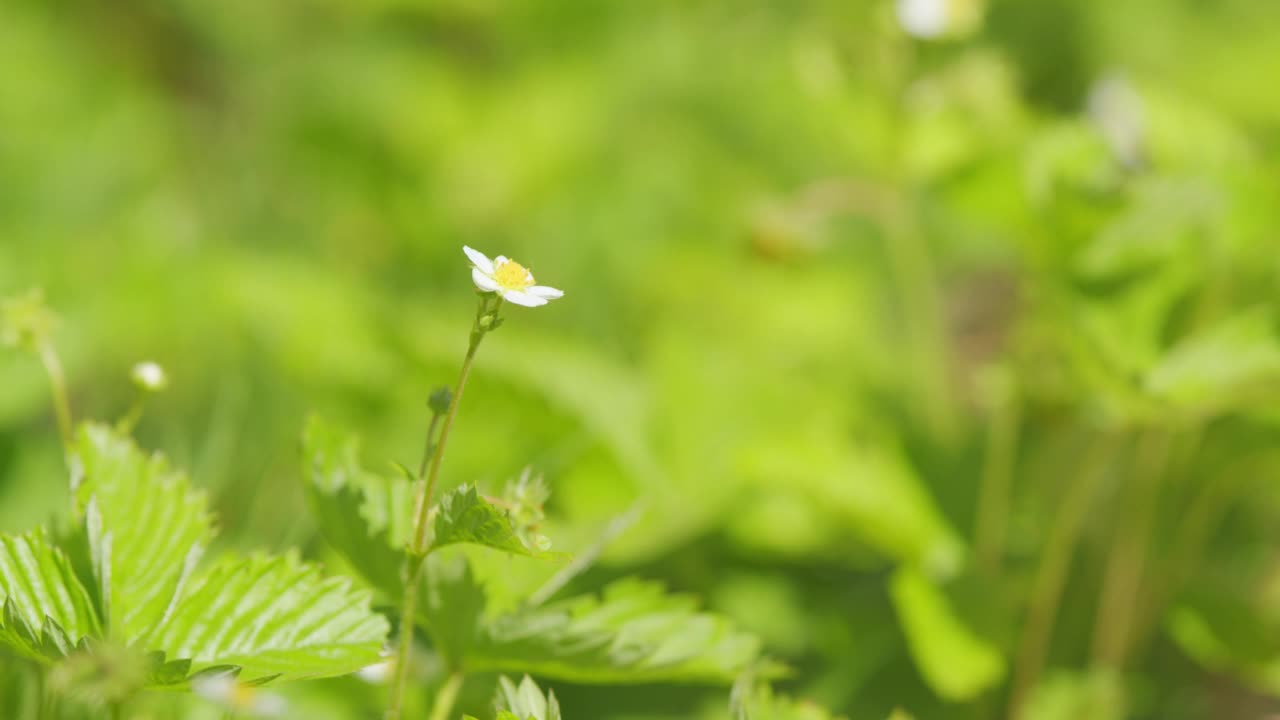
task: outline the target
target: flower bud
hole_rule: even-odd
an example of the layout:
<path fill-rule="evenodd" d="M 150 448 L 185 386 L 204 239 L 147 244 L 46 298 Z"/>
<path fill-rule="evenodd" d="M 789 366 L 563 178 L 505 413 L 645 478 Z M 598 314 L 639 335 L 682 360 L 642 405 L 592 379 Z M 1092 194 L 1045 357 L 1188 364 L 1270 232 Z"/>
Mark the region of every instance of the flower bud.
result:
<path fill-rule="evenodd" d="M 131 376 L 134 383 L 140 390 L 150 393 L 160 392 L 166 388 L 168 380 L 165 371 L 159 364 L 149 361 L 136 364 L 132 369 Z"/>
<path fill-rule="evenodd" d="M 441 415 L 447 413 L 452 402 L 452 393 L 449 387 L 442 386 L 434 391 L 429 398 L 429 407 L 434 414 Z"/>

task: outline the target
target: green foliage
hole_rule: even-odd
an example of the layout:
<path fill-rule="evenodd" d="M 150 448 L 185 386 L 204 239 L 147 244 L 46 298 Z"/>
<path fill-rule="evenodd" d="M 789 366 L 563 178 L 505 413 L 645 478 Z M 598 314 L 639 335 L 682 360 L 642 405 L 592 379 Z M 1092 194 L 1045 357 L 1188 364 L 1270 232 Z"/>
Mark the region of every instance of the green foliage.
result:
<path fill-rule="evenodd" d="M 1026 710 L 1025 716 L 1030 720 L 1070 720 L 1078 718 L 1096 718 L 1100 720 L 1119 720 L 1126 717 L 1123 686 L 1117 676 L 1104 670 L 1085 673 L 1058 673 L 1047 678 L 1036 690 Z"/>
<path fill-rule="evenodd" d="M 319 571 L 290 556 L 228 557 L 202 570 L 196 563 L 214 535 L 203 495 L 191 488 L 185 476 L 170 469 L 163 457 L 144 455 L 130 439 L 103 425 L 83 425 L 71 450 L 76 524 L 66 539 L 76 555 L 88 558 L 87 573 L 78 577 L 64 551 L 49 544 L 42 531 L 2 540 L 0 583 L 5 613 L 0 625 L 0 640 L 20 653 L 46 661 L 70 656 L 73 650 L 91 648 L 85 641 L 112 640 L 150 652 L 150 669 L 138 684 L 156 686 L 183 684 L 194 674 L 214 668 L 230 669 L 252 682 L 345 674 L 377 661 L 387 632 L 386 620 L 370 612 L 368 593 L 352 591 L 348 580 L 320 578 Z M 96 595 L 85 590 L 80 577 L 91 578 Z"/>
<path fill-rule="evenodd" d="M 999 649 L 987 640 L 979 636 L 958 617 L 940 589 L 917 569 L 901 568 L 891 582 L 890 591 L 917 665 L 932 688 L 940 696 L 953 702 L 970 699 L 998 684 L 1004 677 L 1005 664 Z"/>
<path fill-rule="evenodd" d="M 368 593 L 353 591 L 347 578 L 323 578 L 315 567 L 305 565 L 292 556 L 228 558 L 204 570 L 183 593 L 169 617 L 148 636 L 147 645 L 163 652 L 170 658 L 191 658 L 193 671 L 221 665 L 241 667 L 240 678 L 251 681 L 284 676 L 293 679 L 344 674 L 377 662 L 387 630 L 386 620 L 368 611 Z"/>
<path fill-rule="evenodd" d="M 319 3 L 54 3 L 0 3 L 0 293 L 0 345 L 39 346 L 55 328 L 70 406 L 82 417 L 121 417 L 134 400 L 126 369 L 151 357 L 170 370 L 170 389 L 147 400 L 138 436 L 191 471 L 219 517 L 216 541 L 203 532 L 209 513 L 176 472 L 75 436 L 72 451 L 143 473 L 148 497 L 132 497 L 99 471 L 66 499 L 65 444 L 51 419 L 43 358 L 0 352 L 0 534 L 37 560 L 5 594 L 62 588 L 87 619 L 11 607 L 0 615 L 0 718 L 40 714 L 39 679 L 70 663 L 86 679 L 117 642 L 146 653 L 151 631 L 199 583 L 257 560 L 200 558 L 248 548 L 297 548 L 309 562 L 341 558 L 395 612 L 415 488 L 380 459 L 417 460 L 431 390 L 456 376 L 473 300 L 459 244 L 512 255 L 569 295 L 549 308 L 513 312 L 479 353 L 435 499 L 449 497 L 459 541 L 432 553 L 416 620 L 432 646 L 414 666 L 422 688 L 491 645 L 506 617 L 549 623 L 529 644 L 543 650 L 573 625 L 565 603 L 594 603 L 617 578 L 647 577 L 704 601 L 798 670 L 784 690 L 850 716 L 884 719 L 897 706 L 930 720 L 1012 716 L 1014 696 L 1047 717 L 1264 717 L 1276 714 L 1280 440 L 1277 364 L 1280 93 L 1280 5 L 1252 0 L 1126 0 L 621 3 L 325 0 Z M 724 689 L 660 683 L 638 687 L 555 687 L 567 711 L 594 720 L 726 717 Z M 336 720 L 379 715 L 386 689 L 337 679 L 289 686 L 290 716 Z M 535 560 L 543 534 L 580 558 L 616 516 L 643 507 L 633 527 L 563 574 L 559 556 Z M 299 468 L 291 448 L 310 409 L 357 429 L 374 464 L 363 469 L 345 433 L 316 430 Z M 125 717 L 202 717 L 175 693 L 153 693 L 121 711 Z M 183 684 L 191 660 L 160 654 L 133 659 L 151 684 Z M 490 720 L 490 676 L 469 674 L 456 709 Z M 946 9 L 940 40 L 905 31 L 900 9 Z M 498 493 L 528 465 L 546 473 L 549 501 Z M 1027 656 L 1033 617 L 1045 626 L 1043 660 Z M 1007 403 L 983 387 L 992 367 L 1008 377 Z M 1077 503 L 1083 468 L 1096 466 L 1096 491 Z M 97 720 L 106 710 L 61 708 L 62 720 Z M 974 579 L 977 604 L 957 590 Z"/>
<path fill-rule="evenodd" d="M 476 641 L 481 632 L 488 599 L 484 588 L 477 583 L 470 564 L 465 557 L 446 557 L 442 555 L 434 555 L 428 559 L 427 573 L 424 582 L 426 586 L 426 602 L 422 613 L 416 621 L 427 629 L 438 649 L 453 667 L 463 667 L 470 664 Z"/>
<path fill-rule="evenodd" d="M 729 682 L 760 657 L 760 640 L 739 630 L 723 617 L 697 611 L 693 599 L 667 593 L 660 584 L 626 579 L 606 587 L 600 596 L 573 597 L 541 608 L 525 609 L 487 621 L 474 641 L 467 662 L 470 667 L 503 672 L 524 672 L 576 683 Z"/>
<path fill-rule="evenodd" d="M 394 595 L 401 584 L 405 547 L 410 537 L 412 518 L 412 497 L 410 485 L 401 478 L 387 478 L 367 471 L 360 465 L 358 440 L 313 416 L 307 422 L 302 441 L 307 496 L 311 509 L 327 539 L 350 558 L 358 559 L 357 568 L 376 587 Z"/>
<path fill-rule="evenodd" d="M 1280 395 L 1280 345 L 1274 333 L 1274 320 L 1270 312 L 1255 310 L 1224 319 L 1216 325 L 1189 337 L 1174 347 L 1151 372 L 1147 379 L 1147 390 L 1179 410 L 1201 416 L 1216 414 L 1233 407 L 1271 401 Z"/>
<path fill-rule="evenodd" d="M 561 720 L 560 708 L 553 692 L 549 691 L 544 695 L 542 691 L 527 674 L 518 685 L 504 676 L 499 678 L 498 693 L 495 703 L 499 711 L 498 720 Z"/>
<path fill-rule="evenodd" d="M 38 530 L 19 536 L 0 536 L 0 605 L 4 609 L 0 619 L 0 643 L 20 654 L 45 662 L 67 655 L 84 640 L 99 635 L 100 623 L 88 594 L 75 576 L 68 559 L 60 549 L 50 544 L 44 532 Z"/>
<path fill-rule="evenodd" d="M 458 543 L 467 543 L 479 545 L 519 555 L 538 556 L 550 545 L 542 536 L 532 537 L 528 543 L 522 538 L 523 530 L 507 510 L 498 508 L 490 500 L 481 497 L 475 486 L 464 485 L 448 492 L 440 500 L 437 511 L 432 517 L 430 547 L 439 548 Z"/>
<path fill-rule="evenodd" d="M 777 694 L 767 686 L 761 686 L 745 698 L 738 699 L 732 708 L 733 720 L 842 720 L 811 701 L 800 700 Z"/>
<path fill-rule="evenodd" d="M 163 457 L 145 455 L 138 447 L 107 426 L 88 423 L 80 428 L 73 451 L 73 479 L 76 522 L 82 527 L 92 565 L 95 594 L 108 637 L 127 644 L 140 641 L 169 615 L 214 534 L 204 494 L 194 489 L 184 474 L 173 471 Z"/>
<path fill-rule="evenodd" d="M 412 522 L 413 502 L 409 481 L 401 477 L 385 478 L 366 471 L 359 464 L 357 440 L 313 416 L 304 432 L 303 453 L 309 460 L 310 473 L 305 486 L 327 539 L 348 556 L 373 584 L 394 595 L 401 582 L 400 575 Z M 474 486 L 464 485 L 444 493 L 432 514 L 429 548 L 433 550 L 459 543 L 477 544 L 517 555 L 540 556 L 543 550 L 522 540 L 523 531 L 509 513 L 480 495 Z"/>
<path fill-rule="evenodd" d="M 506 509 L 495 506 L 472 486 L 464 485 L 445 494 L 432 516 L 434 535 L 424 580 L 424 611 L 417 619 L 452 666 L 475 671 L 526 673 L 581 683 L 625 684 L 666 681 L 728 683 L 761 653 L 759 641 L 717 615 L 698 612 L 692 599 L 666 593 L 660 584 L 626 580 L 608 587 L 600 597 L 591 595 L 563 600 L 544 607 L 521 607 L 510 613 L 492 614 L 487 590 L 478 583 L 469 561 L 463 556 L 435 552 L 452 544 L 472 544 L 513 555 L 537 558 L 544 553 L 521 540 L 529 519 L 527 511 L 522 524 Z M 366 557 L 377 560 L 386 549 L 367 546 L 392 541 L 385 514 L 366 510 L 371 506 L 406 514 L 408 505 L 390 506 L 382 501 L 382 481 L 359 469 L 354 456 L 356 444 L 312 420 L 304 437 L 304 451 L 312 460 L 307 485 L 327 538 L 363 571 Z M 515 484 L 504 502 L 511 506 L 542 505 L 541 493 L 528 487 Z M 368 579 L 394 598 L 402 582 L 388 573 L 366 573 Z M 353 488 L 360 488 L 362 502 L 352 502 Z M 380 560 L 368 565 L 376 570 Z"/>

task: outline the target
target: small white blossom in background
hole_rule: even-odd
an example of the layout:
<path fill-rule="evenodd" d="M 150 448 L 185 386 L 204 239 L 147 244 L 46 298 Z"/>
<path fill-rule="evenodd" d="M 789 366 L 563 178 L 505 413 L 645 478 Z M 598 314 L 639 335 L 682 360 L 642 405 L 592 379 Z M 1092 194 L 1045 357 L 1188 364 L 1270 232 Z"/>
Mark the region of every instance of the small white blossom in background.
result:
<path fill-rule="evenodd" d="M 464 245 L 463 251 L 472 263 L 472 279 L 477 288 L 483 292 L 497 293 L 506 301 L 527 307 L 538 307 L 563 296 L 563 292 L 555 288 L 537 285 L 533 275 L 528 269 L 504 256 L 499 256 L 492 260 L 482 253 Z"/>
<path fill-rule="evenodd" d="M 141 389 L 148 392 L 158 392 L 166 388 L 168 380 L 163 368 L 155 362 L 148 361 L 136 364 L 132 369 L 131 376 L 134 383 Z"/>
<path fill-rule="evenodd" d="M 57 323 L 57 317 L 45 304 L 43 291 L 37 288 L 21 295 L 0 299 L 0 346 L 20 348 L 32 350 L 48 339 Z"/>
<path fill-rule="evenodd" d="M 1144 164 L 1146 149 L 1146 126 L 1142 99 L 1132 85 L 1120 74 L 1110 73 L 1097 80 L 1090 90 L 1087 103 L 1088 115 L 1103 137 L 1116 159 L 1128 169 L 1138 169 Z"/>
<path fill-rule="evenodd" d="M 232 675 L 219 675 L 212 677 L 198 678 L 192 682 L 192 690 L 201 697 L 215 703 L 232 712 L 266 718 L 283 717 L 287 707 L 285 699 L 279 695 L 263 691 L 243 683 Z"/>
<path fill-rule="evenodd" d="M 983 0 L 897 0 L 896 5 L 897 18 L 904 31 L 916 38 L 931 40 L 949 36 L 964 35 L 977 30 L 981 23 L 984 7 Z"/>
<path fill-rule="evenodd" d="M 907 33 L 913 36 L 926 39 L 939 37 L 946 32 L 948 13 L 947 8 L 948 0 L 897 0 L 897 14 L 899 22 Z"/>

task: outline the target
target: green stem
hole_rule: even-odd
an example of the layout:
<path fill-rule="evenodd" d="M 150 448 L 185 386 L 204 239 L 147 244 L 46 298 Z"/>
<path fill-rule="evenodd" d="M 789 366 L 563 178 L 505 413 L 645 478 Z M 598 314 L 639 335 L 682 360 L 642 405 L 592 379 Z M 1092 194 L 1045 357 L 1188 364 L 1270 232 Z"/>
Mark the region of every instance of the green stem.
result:
<path fill-rule="evenodd" d="M 401 627 L 400 640 L 394 665 L 395 673 L 386 720 L 399 720 L 408 679 L 419 588 L 424 570 L 427 551 L 427 535 L 431 503 L 444 453 L 479 345 L 488 331 L 496 327 L 497 315 L 502 303 L 499 297 L 491 311 L 489 307 L 491 296 L 486 294 L 481 296 L 468 347 L 453 396 L 441 430 L 439 441 L 433 446 L 428 442 L 423 464 L 430 458 L 425 486 L 418 500 L 413 537 L 409 545 L 406 562 L 405 585 L 400 618 Z"/>
<path fill-rule="evenodd" d="M 1094 444 L 1079 476 L 1073 477 L 1053 524 L 1033 590 L 1033 594 L 1014 667 L 1012 688 L 1009 703 L 1009 717 L 1014 720 L 1019 718 L 1028 695 L 1038 682 L 1050 641 L 1063 589 L 1089 502 L 1106 474 L 1112 453 L 1113 441 L 1101 437 Z"/>
<path fill-rule="evenodd" d="M 23 700 L 24 716 L 29 719 L 42 720 L 44 716 L 45 690 L 45 682 L 44 671 L 39 667 L 34 665 L 29 668 L 32 678 L 32 682 L 24 691 L 22 696 Z"/>
<path fill-rule="evenodd" d="M 434 442 L 435 434 L 441 418 L 439 414 L 433 413 L 427 432 L 425 442 L 424 453 L 418 470 L 417 477 L 419 482 L 423 481 L 426 474 L 428 463 L 434 454 L 435 446 Z"/>
<path fill-rule="evenodd" d="M 453 709 L 465 677 L 461 671 L 452 672 L 440 689 L 435 699 L 429 720 L 447 720 Z"/>
<path fill-rule="evenodd" d="M 134 429 L 141 418 L 145 407 L 146 394 L 144 391 L 140 391 L 126 414 L 118 421 L 116 426 L 119 431 L 124 434 L 131 434 Z"/>
<path fill-rule="evenodd" d="M 975 554 L 979 565 L 992 579 L 1000 576 L 1009 510 L 1010 495 L 1019 436 L 1020 408 L 1016 392 L 1001 374 L 1002 381 L 995 394 L 990 428 L 988 432 L 983 472 L 981 478 L 975 535 Z"/>
<path fill-rule="evenodd" d="M 914 219 L 917 204 L 913 192 L 904 189 L 893 203 L 885 234 L 891 270 L 904 310 L 904 333 L 908 336 L 907 363 L 913 382 L 912 404 L 923 413 L 922 419 L 935 438 L 949 444 L 953 440 L 956 426 L 946 372 L 948 351 L 942 319 L 942 300 L 930 247 L 923 232 Z"/>
<path fill-rule="evenodd" d="M 50 688 L 46 674 L 43 670 L 38 670 L 38 676 L 40 680 L 38 689 L 40 701 L 38 717 L 44 720 L 53 720 L 58 716 L 57 705 L 57 699 L 52 689 Z"/>
<path fill-rule="evenodd" d="M 1117 534 L 1107 565 L 1092 642 L 1094 664 L 1117 669 L 1122 667 L 1134 635 L 1133 614 L 1141 587 L 1149 541 L 1153 528 L 1160 481 L 1167 465 L 1171 443 L 1170 433 L 1152 429 L 1147 432 L 1139 449 L 1131 489 L 1118 519 Z"/>
<path fill-rule="evenodd" d="M 68 447 L 72 444 L 72 416 L 64 371 L 56 351 L 48 341 L 39 343 L 38 352 L 51 384 L 54 408 L 60 432 L 64 445 Z"/>

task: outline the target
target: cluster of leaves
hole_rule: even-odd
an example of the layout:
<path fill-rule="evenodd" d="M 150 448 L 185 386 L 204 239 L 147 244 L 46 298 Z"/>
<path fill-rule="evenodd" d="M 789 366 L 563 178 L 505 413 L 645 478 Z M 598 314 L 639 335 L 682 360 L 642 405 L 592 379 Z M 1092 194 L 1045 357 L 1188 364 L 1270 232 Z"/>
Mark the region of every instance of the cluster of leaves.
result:
<path fill-rule="evenodd" d="M 514 683 L 504 676 L 499 679 L 498 696 L 495 701 L 498 712 L 495 720 L 562 720 L 559 704 L 552 691 L 544 695 L 540 688 L 526 674 L 518 685 Z M 466 716 L 465 720 L 477 720 L 470 716 Z"/>
<path fill-rule="evenodd" d="M 204 566 L 200 562 L 214 535 L 205 497 L 162 457 L 145 455 L 128 437 L 103 424 L 82 425 L 69 452 L 74 506 L 71 526 L 56 536 L 41 528 L 18 536 L 0 536 L 0 645 L 39 664 L 53 665 L 77 653 L 95 654 L 102 647 L 126 647 L 147 657 L 148 669 L 132 690 L 188 684 L 200 674 L 233 672 L 250 684 L 346 674 L 377 661 L 388 630 L 387 621 L 370 610 L 370 593 L 352 588 L 350 580 L 323 577 L 315 567 L 300 562 L 295 554 L 238 556 L 230 554 Z"/>
<path fill-rule="evenodd" d="M 698 611 L 692 599 L 667 593 L 656 583 L 622 579 L 606 587 L 601 594 L 572 597 L 541 605 L 525 600 L 515 608 L 498 611 L 471 564 L 507 561 L 499 555 L 439 553 L 452 544 L 471 544 L 541 562 L 552 562 L 544 539 L 526 540 L 529 511 L 513 513 L 508 508 L 531 496 L 540 502 L 542 491 L 530 490 L 527 478 L 513 487 L 502 507 L 482 497 L 474 486 L 464 485 L 445 493 L 431 517 L 432 541 L 422 594 L 427 600 L 415 621 L 453 670 L 529 673 L 547 678 L 582 683 L 620 684 L 666 682 L 728 683 L 760 658 L 760 642 L 722 617 Z M 313 417 L 303 441 L 309 498 L 326 536 L 376 588 L 391 599 L 402 595 L 407 529 L 411 521 L 410 480 L 380 476 L 360 467 L 356 440 Z"/>

